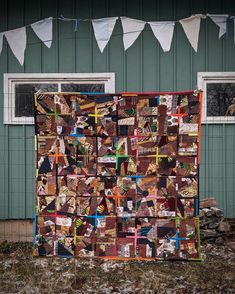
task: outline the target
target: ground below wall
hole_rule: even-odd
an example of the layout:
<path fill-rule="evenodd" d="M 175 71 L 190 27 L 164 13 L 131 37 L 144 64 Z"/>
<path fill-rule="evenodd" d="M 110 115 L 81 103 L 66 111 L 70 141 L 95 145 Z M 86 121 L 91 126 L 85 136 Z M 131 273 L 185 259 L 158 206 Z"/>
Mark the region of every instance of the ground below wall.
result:
<path fill-rule="evenodd" d="M 5 243 L 0 245 L 0 293 L 36 293 L 40 294 L 55 293 L 86 293 L 98 294 L 105 293 L 146 294 L 144 293 L 153 294 L 157 293 L 168 294 L 174 293 L 178 294 L 199 293 L 235 293 L 235 253 L 228 246 L 217 246 L 209 244 L 201 246 L 203 262 L 187 262 L 180 261 L 172 262 L 119 261 L 105 260 L 90 258 L 71 259 L 59 258 L 33 258 L 32 251 L 32 243 Z"/>

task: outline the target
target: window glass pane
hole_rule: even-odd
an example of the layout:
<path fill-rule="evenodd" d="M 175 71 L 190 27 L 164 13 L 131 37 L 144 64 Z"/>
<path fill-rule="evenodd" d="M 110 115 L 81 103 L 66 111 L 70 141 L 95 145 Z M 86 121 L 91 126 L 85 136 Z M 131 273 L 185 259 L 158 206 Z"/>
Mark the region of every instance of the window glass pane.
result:
<path fill-rule="evenodd" d="M 72 83 L 68 84 L 68 83 L 66 84 L 61 84 L 61 91 L 64 92 L 104 92 L 105 90 L 105 85 L 103 84 L 80 84 Z"/>
<path fill-rule="evenodd" d="M 15 117 L 20 117 L 24 116 L 26 117 L 30 117 L 34 116 L 34 95 L 38 90 L 42 90 L 44 92 L 57 92 L 58 90 L 58 84 L 28 84 L 24 83 L 26 84 L 16 84 L 15 87 Z"/>
<path fill-rule="evenodd" d="M 207 116 L 235 116 L 235 83 L 207 83 Z"/>

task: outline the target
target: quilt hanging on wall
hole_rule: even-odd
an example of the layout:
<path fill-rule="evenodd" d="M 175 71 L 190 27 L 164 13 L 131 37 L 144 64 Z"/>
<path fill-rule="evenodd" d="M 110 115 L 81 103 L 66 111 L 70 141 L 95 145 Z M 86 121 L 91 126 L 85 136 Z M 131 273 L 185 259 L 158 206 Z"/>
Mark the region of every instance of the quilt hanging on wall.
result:
<path fill-rule="evenodd" d="M 200 259 L 198 208 L 198 174 L 199 166 L 201 93 L 184 92 L 180 93 L 141 93 L 101 94 L 97 95 L 77 93 L 42 93 L 35 96 L 36 165 L 36 202 L 34 250 L 34 256 L 91 257 L 118 259 L 150 259 L 161 260 L 176 259 L 191 260 Z"/>

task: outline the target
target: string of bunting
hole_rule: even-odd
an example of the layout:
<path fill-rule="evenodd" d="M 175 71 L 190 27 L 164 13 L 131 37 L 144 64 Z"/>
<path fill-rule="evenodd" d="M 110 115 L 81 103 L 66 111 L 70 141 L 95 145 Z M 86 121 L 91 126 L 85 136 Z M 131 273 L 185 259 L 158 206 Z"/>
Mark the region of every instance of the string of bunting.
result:
<path fill-rule="evenodd" d="M 201 14 L 196 14 L 178 21 L 151 21 L 148 22 L 141 20 L 125 17 L 120 17 L 123 33 L 123 39 L 124 51 L 131 47 L 144 29 L 147 24 L 149 25 L 154 35 L 160 44 L 164 52 L 170 51 L 172 41 L 176 22 L 179 22 L 182 26 L 187 38 L 195 52 L 197 52 L 201 20 L 206 18 L 207 16 L 219 27 L 219 38 L 228 33 L 227 32 L 227 24 L 229 19 L 233 19 L 234 23 L 234 32 L 235 30 L 235 16 L 230 16 L 227 14 L 209 14 L 205 15 Z M 53 38 L 53 20 L 70 21 L 74 22 L 74 30 L 76 33 L 79 27 L 79 22 L 86 21 L 91 21 L 93 28 L 95 37 L 99 48 L 102 53 L 107 45 L 113 32 L 116 22 L 120 18 L 118 17 L 109 17 L 98 19 L 80 19 L 66 18 L 62 16 L 58 18 L 49 17 L 26 26 L 12 30 L 3 32 L 0 33 L 0 55 L 3 47 L 3 39 L 4 35 L 13 53 L 22 66 L 24 63 L 24 56 L 27 42 L 26 27 L 30 27 L 41 41 L 49 48 L 51 47 Z M 235 42 L 235 32 L 234 34 L 234 44 Z"/>

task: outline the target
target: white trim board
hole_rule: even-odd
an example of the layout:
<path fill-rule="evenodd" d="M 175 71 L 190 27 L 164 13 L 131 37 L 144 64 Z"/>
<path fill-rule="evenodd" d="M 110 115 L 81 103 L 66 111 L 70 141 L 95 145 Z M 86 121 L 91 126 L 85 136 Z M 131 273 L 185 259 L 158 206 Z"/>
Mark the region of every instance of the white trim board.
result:
<path fill-rule="evenodd" d="M 15 84 L 34 83 L 57 83 L 59 84 L 63 82 L 74 83 L 85 83 L 90 84 L 94 83 L 99 84 L 105 84 L 105 93 L 115 93 L 115 73 L 8 73 L 4 75 L 4 124 L 34 124 L 34 118 L 22 116 L 23 117 L 15 117 Z"/>
<path fill-rule="evenodd" d="M 202 107 L 202 121 L 200 121 L 204 124 L 230 124 L 235 123 L 235 116 L 207 116 L 207 84 L 212 83 L 234 83 L 235 85 L 235 72 L 198 72 L 197 77 L 197 81 L 198 89 L 202 90 L 203 92 Z"/>

